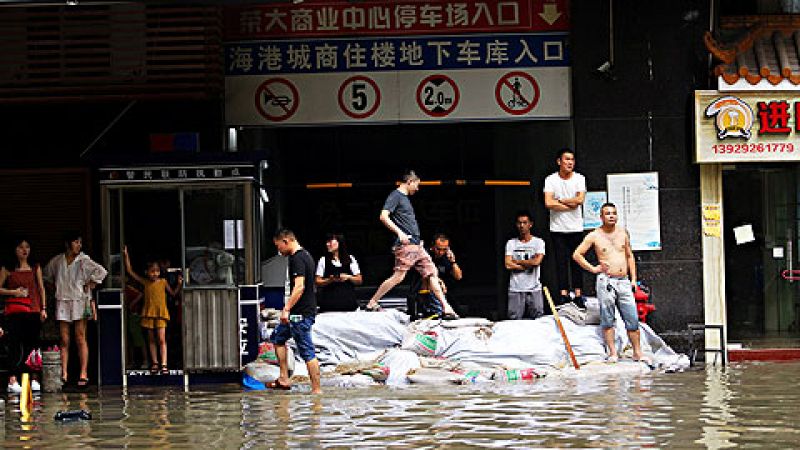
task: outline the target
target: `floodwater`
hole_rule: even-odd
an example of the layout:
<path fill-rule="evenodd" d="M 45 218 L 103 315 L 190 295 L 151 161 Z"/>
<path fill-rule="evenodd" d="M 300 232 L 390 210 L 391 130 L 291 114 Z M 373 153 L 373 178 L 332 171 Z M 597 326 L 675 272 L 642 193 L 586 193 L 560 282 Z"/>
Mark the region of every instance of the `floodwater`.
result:
<path fill-rule="evenodd" d="M 798 386 L 799 363 L 743 363 L 725 368 L 713 367 L 681 373 L 613 374 L 592 377 L 544 379 L 527 384 L 418 387 L 328 388 L 324 396 L 310 396 L 307 387 L 297 387 L 292 392 L 244 391 L 234 385 L 194 387 L 188 392 L 174 388 L 103 389 L 91 394 L 44 394 L 39 400 L 31 423 L 21 423 L 18 403 L 6 402 L 1 448 L 13 448 L 294 448 L 351 447 L 460 448 L 469 447 L 718 448 L 739 447 L 762 448 L 797 448 L 800 442 L 800 390 Z M 59 423 L 52 419 L 57 410 L 87 408 L 93 415 L 92 421 Z"/>

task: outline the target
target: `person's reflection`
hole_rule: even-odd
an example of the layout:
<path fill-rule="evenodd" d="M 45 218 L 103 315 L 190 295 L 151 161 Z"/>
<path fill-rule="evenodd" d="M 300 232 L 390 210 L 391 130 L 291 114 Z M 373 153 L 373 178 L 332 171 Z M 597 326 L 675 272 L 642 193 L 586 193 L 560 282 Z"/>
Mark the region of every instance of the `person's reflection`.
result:
<path fill-rule="evenodd" d="M 311 400 L 310 410 L 311 412 L 309 420 L 310 424 L 310 438 L 315 441 L 318 441 L 321 437 L 319 435 L 321 419 L 323 413 L 322 398 L 319 396 L 312 396 L 310 400 Z"/>
<path fill-rule="evenodd" d="M 731 440 L 739 437 L 740 434 L 730 431 L 734 428 L 728 425 L 736 421 L 736 409 L 730 403 L 733 394 L 729 386 L 728 374 L 724 368 L 715 365 L 707 367 L 706 371 L 705 392 L 703 398 L 703 413 L 699 420 L 703 423 L 702 430 L 702 438 L 698 441 L 708 448 L 722 448 L 731 447 L 737 444 Z"/>
<path fill-rule="evenodd" d="M 274 431 L 275 435 L 272 443 L 278 447 L 282 447 L 288 445 L 292 440 L 292 431 L 293 427 L 292 418 L 292 412 L 290 408 L 292 400 L 288 394 L 280 396 L 275 405 L 276 428 Z"/>
<path fill-rule="evenodd" d="M 596 398 L 603 403 L 603 412 L 608 419 L 609 431 L 606 436 L 611 441 L 603 442 L 604 446 L 634 445 L 645 447 L 655 446 L 655 442 L 648 426 L 649 414 L 653 409 L 653 400 L 651 390 L 652 381 L 641 377 L 630 377 L 609 375 L 606 382 L 606 393 Z"/>
<path fill-rule="evenodd" d="M 276 416 L 279 422 L 286 424 L 291 423 L 291 414 L 289 408 L 291 401 L 288 395 L 286 396 L 282 396 L 278 401 L 276 411 Z"/>
<path fill-rule="evenodd" d="M 320 431 L 321 418 L 323 411 L 322 400 L 319 396 L 295 398 L 287 394 L 282 396 L 278 401 L 276 409 L 276 421 L 281 431 L 280 439 L 284 439 L 283 444 L 296 443 L 303 447 L 312 442 L 319 442 L 321 438 Z"/>
<path fill-rule="evenodd" d="M 168 433 L 171 423 L 169 413 L 169 400 L 170 390 L 163 390 L 158 393 L 161 396 L 156 396 L 152 399 L 148 408 L 149 412 L 148 419 L 151 424 L 147 434 L 152 439 L 151 443 L 167 443 L 169 438 Z"/>
<path fill-rule="evenodd" d="M 64 411 L 68 411 L 83 410 L 91 412 L 89 405 L 89 394 L 84 392 L 79 393 L 72 393 L 68 394 L 62 393 L 61 398 L 62 407 L 60 409 Z M 83 420 L 71 420 L 59 423 L 63 426 L 69 426 L 69 432 L 71 441 L 77 436 L 79 442 L 87 440 L 91 433 L 91 422 Z"/>
<path fill-rule="evenodd" d="M 85 410 L 89 411 L 88 402 L 88 393 L 83 393 L 69 394 L 63 393 L 61 394 L 64 410 L 70 411 L 71 410 Z"/>

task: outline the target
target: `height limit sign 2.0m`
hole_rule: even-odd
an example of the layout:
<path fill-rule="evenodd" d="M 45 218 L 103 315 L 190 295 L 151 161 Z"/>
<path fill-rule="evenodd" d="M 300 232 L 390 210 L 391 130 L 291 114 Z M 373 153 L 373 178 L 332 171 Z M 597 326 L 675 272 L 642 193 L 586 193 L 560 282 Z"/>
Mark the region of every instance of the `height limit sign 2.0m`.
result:
<path fill-rule="evenodd" d="M 456 84 L 452 79 L 445 75 L 439 74 L 435 74 L 427 77 L 421 81 L 417 88 L 416 97 L 417 103 L 421 110 L 428 115 L 434 117 L 445 117 L 452 113 L 457 107 L 460 97 L 460 93 Z"/>

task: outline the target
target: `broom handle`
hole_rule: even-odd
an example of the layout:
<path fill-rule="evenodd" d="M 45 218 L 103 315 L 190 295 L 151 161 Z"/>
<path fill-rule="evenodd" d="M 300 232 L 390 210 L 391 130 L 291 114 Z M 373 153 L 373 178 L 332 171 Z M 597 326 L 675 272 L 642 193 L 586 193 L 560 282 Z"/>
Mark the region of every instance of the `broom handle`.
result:
<path fill-rule="evenodd" d="M 575 369 L 579 370 L 580 368 L 573 351 L 559 316 L 556 308 L 547 287 L 543 287 L 544 292 L 549 304 L 556 322 L 558 328 L 560 332 L 566 348 Z"/>

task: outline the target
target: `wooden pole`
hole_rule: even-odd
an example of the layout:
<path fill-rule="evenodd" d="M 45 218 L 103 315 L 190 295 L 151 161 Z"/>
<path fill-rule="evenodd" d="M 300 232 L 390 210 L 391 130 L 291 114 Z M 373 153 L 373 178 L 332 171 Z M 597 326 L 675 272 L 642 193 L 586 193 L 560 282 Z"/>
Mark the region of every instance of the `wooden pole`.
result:
<path fill-rule="evenodd" d="M 569 355 L 573 365 L 576 370 L 580 370 L 580 367 L 577 361 L 559 316 L 556 308 L 547 287 L 543 287 L 544 292 L 549 304 L 556 322 L 558 328 L 560 332 L 565 345 L 567 351 Z"/>

